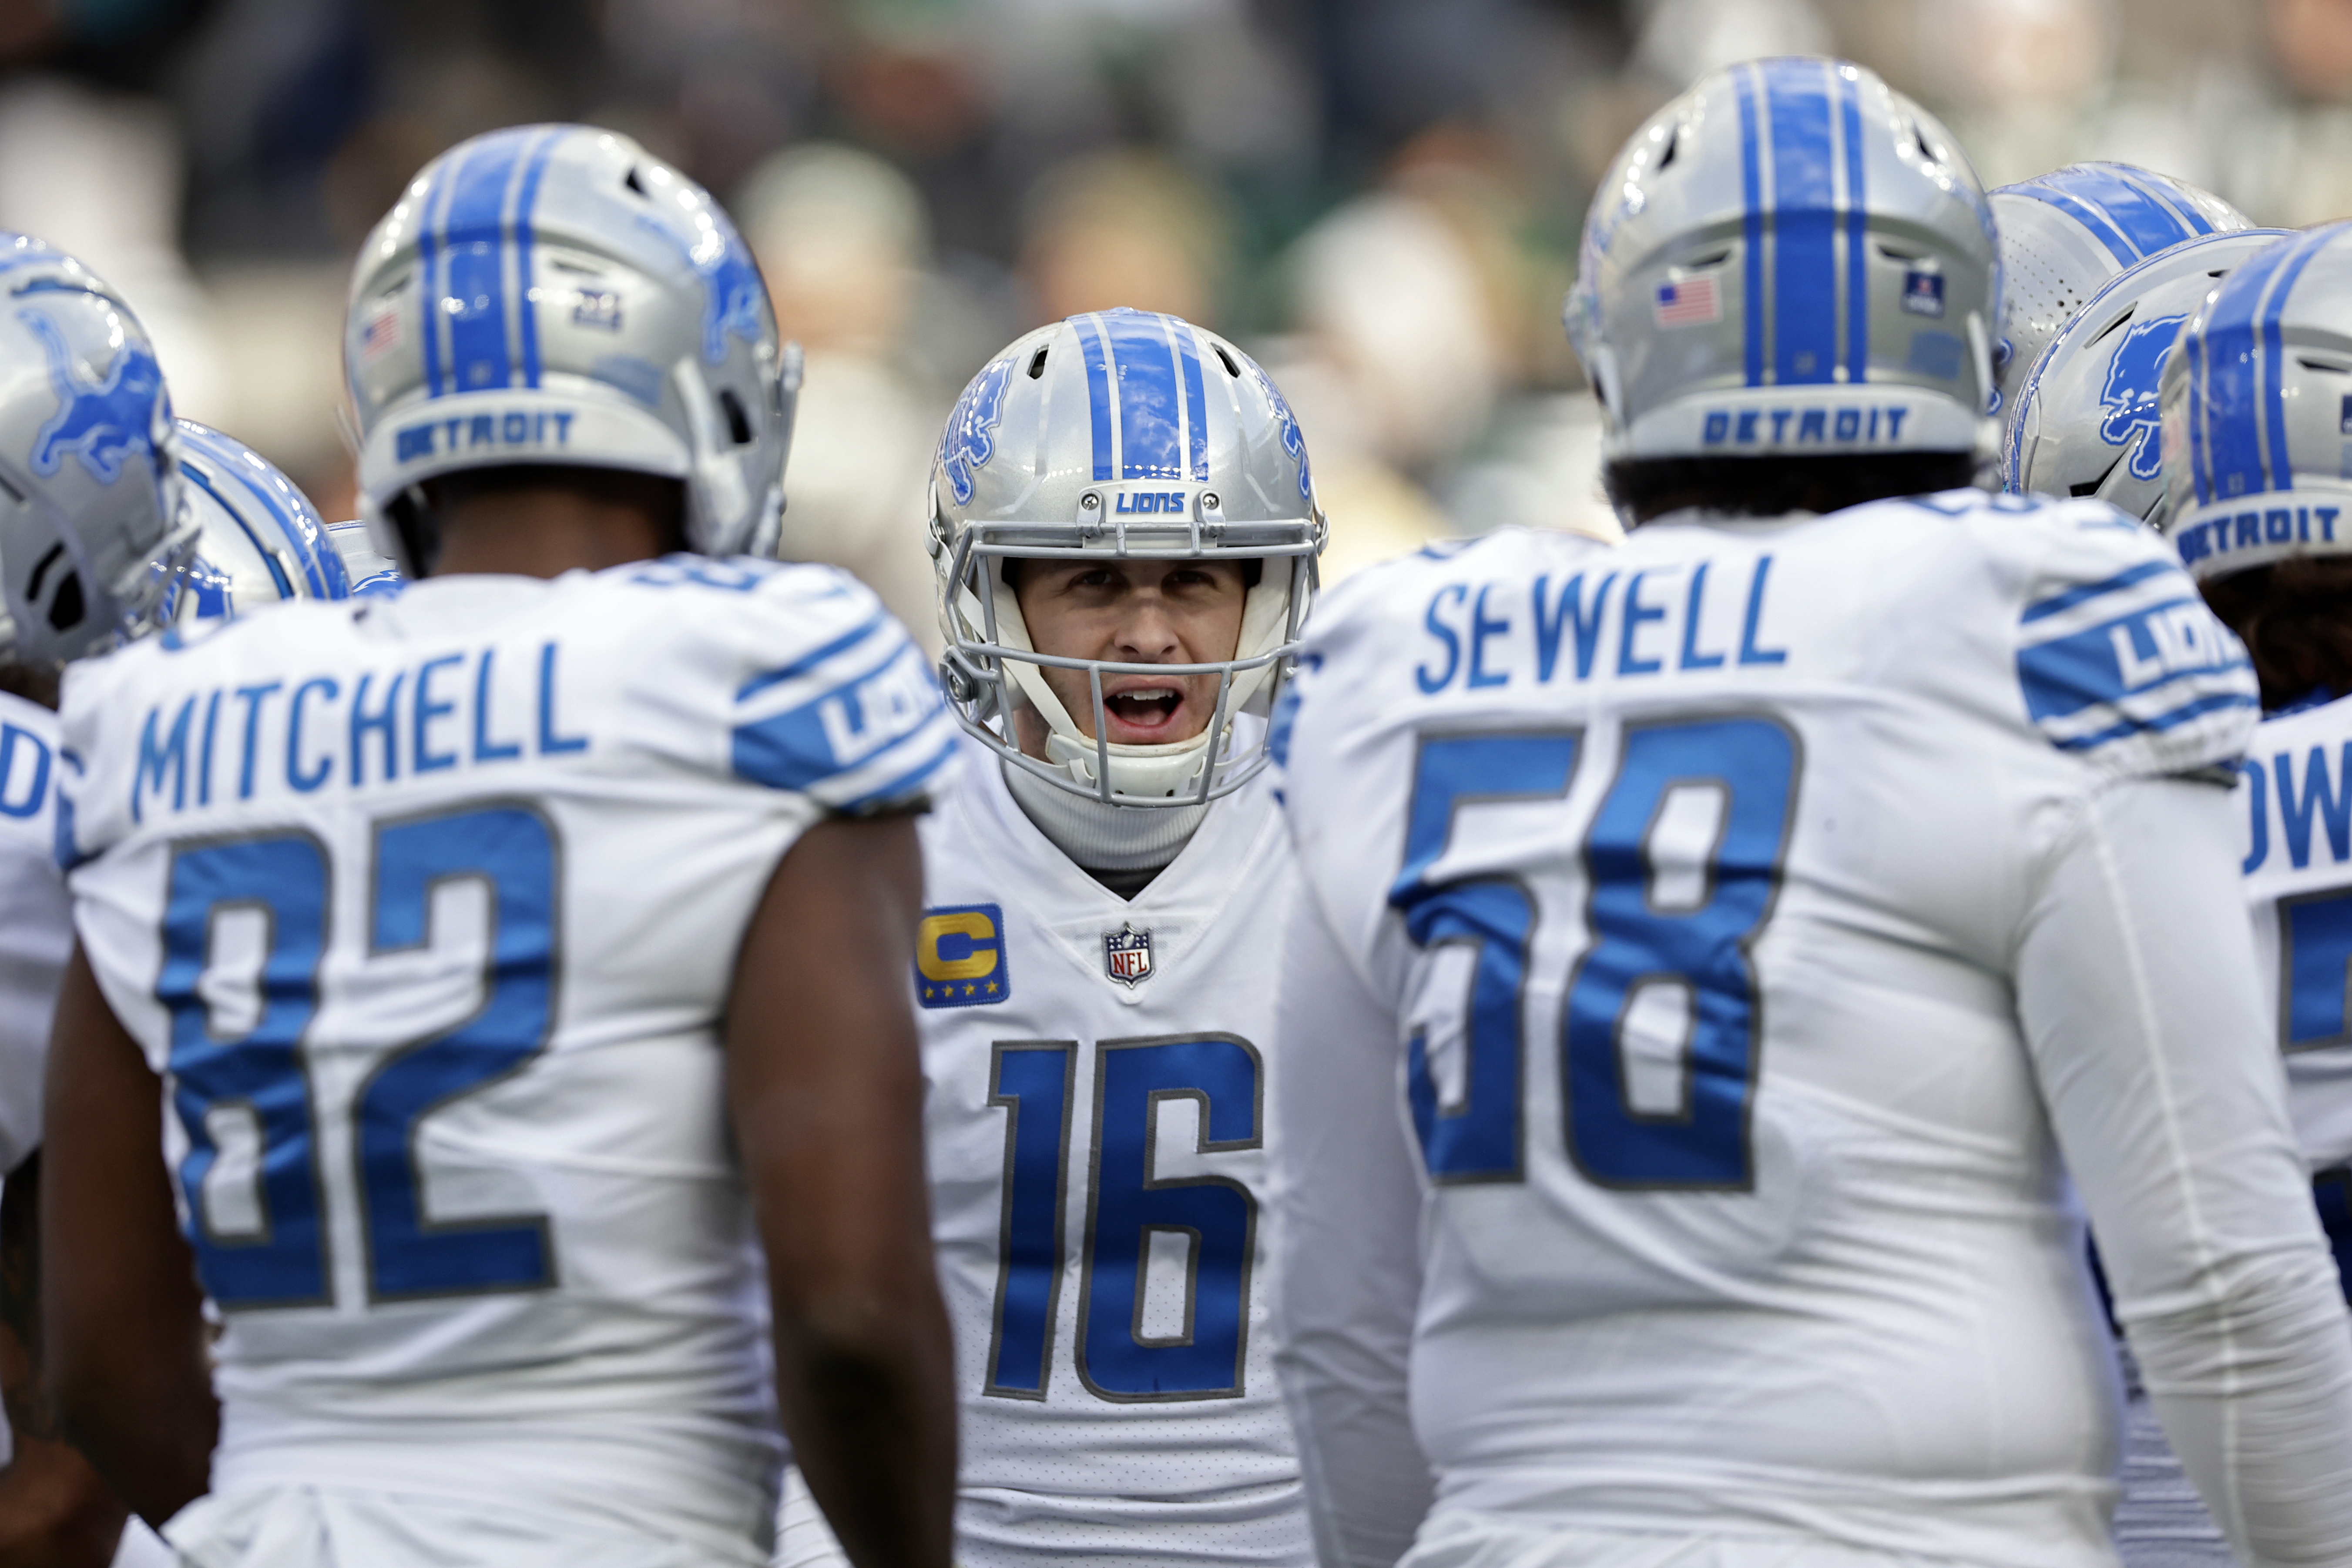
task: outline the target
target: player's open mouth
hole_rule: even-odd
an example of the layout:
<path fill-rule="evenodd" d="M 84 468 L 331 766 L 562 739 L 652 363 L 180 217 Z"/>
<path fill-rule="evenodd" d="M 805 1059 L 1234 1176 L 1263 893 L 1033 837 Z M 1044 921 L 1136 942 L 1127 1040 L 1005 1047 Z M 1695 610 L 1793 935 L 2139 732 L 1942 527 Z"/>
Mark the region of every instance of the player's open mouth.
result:
<path fill-rule="evenodd" d="M 1155 737 L 1172 725 L 1184 701 L 1181 692 L 1174 686 L 1139 686 L 1105 695 L 1105 712 L 1118 728 L 1139 732 L 1148 737 Z M 1114 733 L 1113 739 L 1124 738 Z"/>

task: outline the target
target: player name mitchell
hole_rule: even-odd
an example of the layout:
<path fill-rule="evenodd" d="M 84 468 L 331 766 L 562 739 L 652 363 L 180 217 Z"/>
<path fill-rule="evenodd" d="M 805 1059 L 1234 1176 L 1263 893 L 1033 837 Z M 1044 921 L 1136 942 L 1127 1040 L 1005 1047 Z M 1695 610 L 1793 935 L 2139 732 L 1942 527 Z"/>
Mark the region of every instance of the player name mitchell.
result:
<path fill-rule="evenodd" d="M 561 647 L 550 639 L 535 651 L 498 645 L 435 654 L 407 666 L 218 686 L 167 696 L 143 715 L 129 804 L 134 823 L 151 808 L 179 812 L 283 789 L 302 796 L 333 786 L 358 788 L 447 770 L 477 768 L 588 750 L 589 737 L 571 731 L 560 717 Z"/>
<path fill-rule="evenodd" d="M 1562 578 L 1547 573 L 1533 580 L 1446 583 L 1433 593 L 1422 618 L 1425 647 L 1413 673 L 1420 691 L 1432 696 L 1454 685 L 1474 689 L 1606 677 L 1628 678 L 1784 664 L 1789 655 L 1771 633 L 1770 580 L 1773 555 L 1766 554 L 1641 567 L 1588 568 Z"/>

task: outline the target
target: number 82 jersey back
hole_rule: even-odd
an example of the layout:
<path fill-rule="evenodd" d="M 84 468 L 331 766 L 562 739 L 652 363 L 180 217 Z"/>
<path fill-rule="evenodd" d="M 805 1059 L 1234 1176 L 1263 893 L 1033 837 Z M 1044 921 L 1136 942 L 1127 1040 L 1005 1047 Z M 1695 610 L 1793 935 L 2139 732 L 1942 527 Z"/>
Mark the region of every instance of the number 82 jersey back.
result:
<path fill-rule="evenodd" d="M 718 1026 L 744 927 L 782 854 L 817 820 L 917 798 L 952 745 L 922 657 L 868 593 L 831 570 L 678 557 L 557 579 L 428 579 L 394 601 L 298 605 L 132 647 L 68 675 L 62 856 L 72 861 L 78 928 L 109 1001 L 166 1082 L 165 1145 L 203 1284 L 226 1325 L 216 1351 L 224 1417 L 215 1488 L 293 1483 L 553 1499 L 601 1509 L 628 1499 L 738 1539 L 767 1516 L 779 1454 L 758 1340 L 764 1310 L 738 1170 L 727 1143 Z"/>

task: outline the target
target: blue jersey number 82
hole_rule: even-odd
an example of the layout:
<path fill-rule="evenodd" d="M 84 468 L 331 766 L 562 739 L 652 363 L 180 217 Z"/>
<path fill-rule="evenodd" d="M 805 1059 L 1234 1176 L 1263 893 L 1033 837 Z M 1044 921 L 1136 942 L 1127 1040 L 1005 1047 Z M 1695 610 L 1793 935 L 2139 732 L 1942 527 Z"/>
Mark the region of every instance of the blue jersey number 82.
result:
<path fill-rule="evenodd" d="M 504 801 L 379 824 L 373 835 L 370 956 L 428 946 L 432 894 L 442 883 L 470 880 L 485 886 L 492 916 L 480 1007 L 455 1026 L 392 1049 L 352 1095 L 348 1165 L 331 1171 L 319 1138 L 313 1084 L 301 1041 L 319 1008 L 319 978 L 333 903 L 329 854 L 317 839 L 299 831 L 180 846 L 172 860 L 156 996 L 171 1014 L 173 1105 L 189 1143 L 179 1173 L 198 1270 L 209 1296 L 225 1310 L 324 1304 L 332 1299 L 324 1190 L 347 1168 L 356 1188 L 370 1300 L 383 1301 L 547 1287 L 555 1280 L 551 1244 L 541 1215 L 435 1223 L 425 1213 L 415 1142 L 424 1116 L 518 1071 L 546 1043 L 557 957 L 556 840 L 547 819 L 529 805 Z M 240 1034 L 215 1035 L 215 1009 L 204 987 L 221 919 L 242 911 L 259 916 L 262 950 L 254 1020 Z M 242 1118 L 257 1146 L 259 1224 L 223 1234 L 208 1219 L 206 1179 L 216 1176 L 226 1123 Z"/>
<path fill-rule="evenodd" d="M 1582 843 L 1590 943 L 1568 980 L 1559 1042 L 1565 1147 L 1580 1172 L 1602 1186 L 1745 1190 L 1752 1181 L 1748 1118 L 1759 1066 L 1757 981 L 1749 950 L 1770 914 L 1786 851 L 1801 755 L 1796 737 L 1775 719 L 1740 716 L 1627 726 L 1617 768 Z M 1416 946 L 1464 944 L 1475 951 L 1463 1027 L 1465 1068 L 1457 1104 L 1442 1105 L 1424 1037 L 1408 1043 L 1407 1091 L 1427 1170 L 1434 1182 L 1518 1181 L 1524 1172 L 1521 1121 L 1522 1019 L 1527 961 L 1539 912 L 1532 887 L 1504 873 L 1433 883 L 1429 876 L 1465 805 L 1564 798 L 1580 757 L 1580 732 L 1540 731 L 1428 737 L 1418 752 L 1403 868 L 1390 895 Z M 1637 1110 L 1626 1084 L 1622 1033 L 1635 995 L 1653 984 L 1678 987 L 1686 998 L 1685 1091 L 1677 1110 Z M 1671 791 L 1694 786 L 1720 793 L 1720 824 L 1696 902 L 1668 907 L 1655 900 L 1650 841 Z"/>

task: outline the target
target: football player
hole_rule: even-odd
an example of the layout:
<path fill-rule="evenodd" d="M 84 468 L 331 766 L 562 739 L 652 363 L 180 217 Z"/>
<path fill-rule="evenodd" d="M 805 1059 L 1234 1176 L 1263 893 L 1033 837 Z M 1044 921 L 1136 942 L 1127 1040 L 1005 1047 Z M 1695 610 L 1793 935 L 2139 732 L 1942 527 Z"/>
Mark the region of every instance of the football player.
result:
<path fill-rule="evenodd" d="M 2186 240 L 2252 227 L 2250 220 L 2218 197 L 2168 175 L 2123 163 L 2094 162 L 2072 165 L 1990 192 L 1989 204 L 1997 225 L 2003 286 L 1994 358 L 1999 393 L 1995 410 L 2012 425 L 2024 381 L 2045 349 L 2093 295 L 2118 274 Z M 1906 295 L 1903 308 L 1918 311 L 1931 301 Z"/>
<path fill-rule="evenodd" d="M 2025 376 L 2004 430 L 2000 487 L 2012 494 L 2040 494 L 2058 497 L 2094 496 L 2144 521 L 2154 515 L 2165 494 L 2158 398 L 2159 376 L 2183 323 L 2220 279 L 2243 260 L 2259 254 L 2288 231 L 2243 228 L 2178 243 L 2117 275 L 2093 295 L 2051 341 Z"/>
<path fill-rule="evenodd" d="M 1021 337 L 977 374 L 950 414 L 932 472 L 932 535 L 950 701 L 969 737 L 963 789 L 923 826 L 926 908 L 912 977 L 923 1046 L 935 1237 L 956 1339 L 963 1444 L 956 1551 L 966 1568 L 1206 1562 L 1305 1568 L 1312 1562 L 1296 1451 L 1270 1360 L 1268 1235 L 1263 1218 L 1266 1094 L 1285 1071 L 1272 1030 L 1282 918 L 1296 870 L 1265 777 L 1264 712 L 1286 676 L 1325 532 L 1297 421 L 1263 370 L 1227 341 L 1173 316 L 1115 309 L 1076 316 Z M 786 1563 L 824 1562 L 805 1510 L 787 1510 Z"/>
<path fill-rule="evenodd" d="M 0 284 L 14 304 L 0 319 L 0 1561 L 106 1564 L 124 1538 L 125 1510 L 60 1433 L 43 1385 L 37 1211 L 40 1182 L 40 1096 L 54 998 L 72 940 L 68 894 L 53 856 L 59 741 L 53 710 L 60 664 L 155 627 L 198 523 L 184 505 L 168 399 L 146 333 L 121 298 L 73 258 L 26 235 L 0 235 Z M 161 1545 L 135 1526 L 123 1556 Z"/>
<path fill-rule="evenodd" d="M 2352 1533 L 2352 1334 L 2292 1142 L 2242 917 L 2227 779 L 2252 728 L 2256 686 L 2246 660 L 2153 533 L 2097 501 L 2039 501 L 1961 488 L 1987 452 L 1999 267 L 1983 194 L 1940 126 L 1865 69 L 1829 59 L 1778 59 L 1712 74 L 1635 134 L 1595 200 L 1567 321 L 1605 407 L 1608 481 L 1633 532 L 1614 551 L 1561 535 L 1509 534 L 1365 574 L 1319 606 L 1278 745 L 1305 887 L 1285 964 L 1271 1126 L 1286 1376 L 1326 1564 L 1872 1563 L 2112 1564 L 2118 1382 L 2077 1218 L 2086 1207 L 2124 1322 L 2177 1450 L 2246 1563 L 2339 1562 Z"/>
<path fill-rule="evenodd" d="M 791 408 L 765 294 L 731 225 L 704 192 L 617 134 L 537 125 L 474 138 L 428 164 L 362 248 L 345 340 L 370 526 L 414 582 L 397 598 L 300 605 L 172 634 L 77 668 L 65 685 L 66 826 L 79 947 L 64 980 L 49 1079 L 46 1288 L 55 1386 L 67 1423 L 109 1479 L 190 1559 L 249 1564 L 764 1563 L 775 1517 L 776 1406 L 857 1563 L 945 1564 L 953 1465 L 953 1410 L 921 1177 L 919 1070 L 904 984 L 920 890 L 912 810 L 953 745 L 925 662 L 869 594 L 835 571 L 743 558 L 774 538 Z M 772 1299 L 773 1395 L 758 1342 Z M 207 1378 L 203 1322 L 222 1325 Z"/>
<path fill-rule="evenodd" d="M 2352 756 L 2352 528 L 2341 452 L 2352 386 L 2352 225 L 2336 224 L 2277 242 L 2244 264 L 2196 308 L 2162 376 L 2166 497 L 2158 519 L 2208 601 L 2245 643 L 2260 682 L 2263 720 L 2240 772 L 2243 866 L 2277 1048 L 2284 1054 L 2291 1111 L 2347 1291 L 2352 1293 L 2352 1211 L 2346 1199 L 2352 1158 L 2352 1020 L 2345 981 L 2352 947 L 2352 790 L 2344 774 Z"/>

